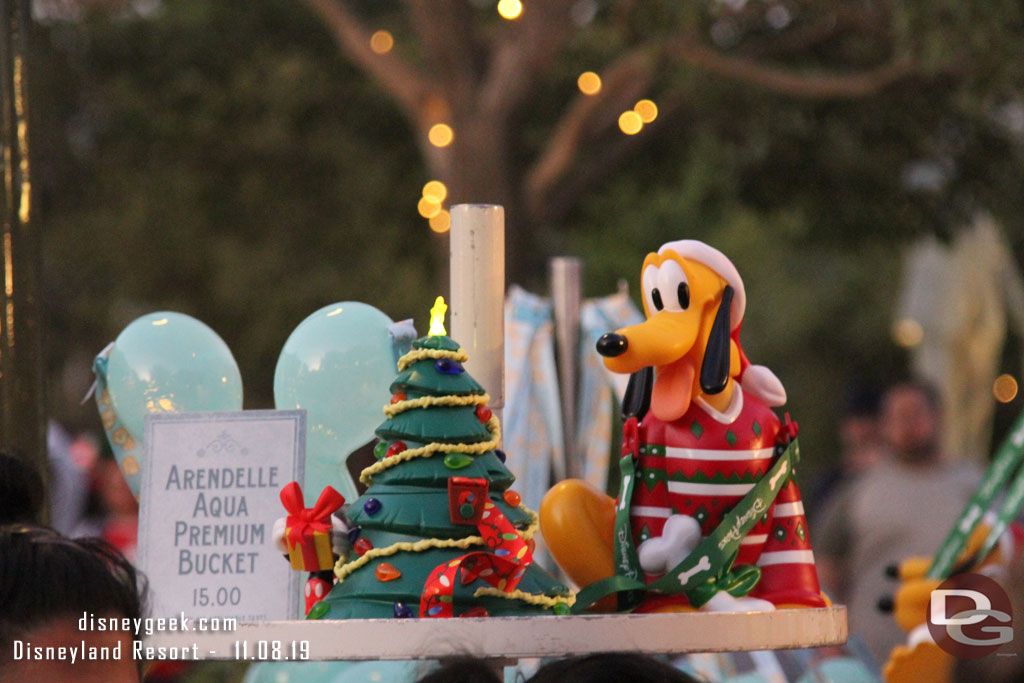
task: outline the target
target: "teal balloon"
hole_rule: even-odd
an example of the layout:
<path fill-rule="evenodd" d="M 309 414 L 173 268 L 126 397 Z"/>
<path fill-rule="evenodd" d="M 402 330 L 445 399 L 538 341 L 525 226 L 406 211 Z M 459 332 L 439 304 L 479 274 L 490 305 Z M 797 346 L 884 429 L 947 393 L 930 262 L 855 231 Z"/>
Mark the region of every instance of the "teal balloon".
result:
<path fill-rule="evenodd" d="M 797 683 L 881 683 L 880 677 L 865 663 L 855 658 L 847 656 L 839 656 L 819 662 L 815 670 L 809 671 L 799 678 Z"/>
<path fill-rule="evenodd" d="M 243 388 L 239 369 L 227 345 L 212 329 L 192 317 L 177 312 L 157 312 L 140 317 L 128 325 L 119 335 L 112 346 L 98 357 L 95 366 L 100 390 L 106 389 L 117 425 L 124 425 L 134 442 L 131 455 L 143 467 L 142 459 L 145 415 L 152 414 L 209 411 L 236 411 L 242 409 Z M 116 455 L 133 493 L 137 496 L 141 476 L 131 473 L 139 469 L 123 466 L 124 444 L 115 429 L 107 431 Z"/>
<path fill-rule="evenodd" d="M 325 307 L 308 316 L 290 335 L 283 348 L 276 367 L 274 379 L 275 404 L 278 409 L 305 409 L 307 413 L 307 429 L 304 491 L 308 500 L 315 500 L 324 486 L 331 485 L 351 503 L 357 496 L 355 484 L 345 465 L 349 454 L 374 439 L 374 429 L 384 420 L 382 407 L 390 401 L 389 387 L 397 372 L 393 337 L 390 331 L 391 319 L 376 308 L 360 302 L 339 302 Z"/>

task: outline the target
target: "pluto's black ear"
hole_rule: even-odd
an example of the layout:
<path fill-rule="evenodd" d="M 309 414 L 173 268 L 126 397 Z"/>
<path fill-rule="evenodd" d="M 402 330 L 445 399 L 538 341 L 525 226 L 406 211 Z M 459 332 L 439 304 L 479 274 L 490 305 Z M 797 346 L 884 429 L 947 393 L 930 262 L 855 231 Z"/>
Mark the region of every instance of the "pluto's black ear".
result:
<path fill-rule="evenodd" d="M 701 366 L 700 381 L 701 389 L 708 394 L 717 394 L 724 390 L 729 380 L 731 331 L 730 316 L 731 302 L 733 298 L 733 290 L 730 285 L 726 285 L 719 308 L 716 314 L 708 340 L 703 361 Z"/>
<path fill-rule="evenodd" d="M 630 375 L 622 405 L 622 418 L 624 422 L 632 417 L 642 420 L 650 408 L 651 397 L 654 380 L 654 367 L 645 367 Z"/>

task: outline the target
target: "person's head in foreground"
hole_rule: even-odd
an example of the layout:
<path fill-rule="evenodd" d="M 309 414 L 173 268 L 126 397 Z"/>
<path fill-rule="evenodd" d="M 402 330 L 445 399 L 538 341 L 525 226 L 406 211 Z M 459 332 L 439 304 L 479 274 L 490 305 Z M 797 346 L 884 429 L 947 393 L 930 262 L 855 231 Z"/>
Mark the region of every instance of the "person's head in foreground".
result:
<path fill-rule="evenodd" d="M 633 683 L 697 683 L 693 677 L 665 662 L 646 654 L 628 653 L 601 653 L 569 658 L 548 663 L 541 667 L 531 679 L 529 683 L 608 683 L 626 681 Z"/>
<path fill-rule="evenodd" d="M 667 663 L 650 656 L 636 653 L 598 653 L 590 655 L 566 658 L 546 663 L 530 678 L 528 683 L 620 683 L 624 681 L 631 683 L 696 683 L 696 679 Z M 438 669 L 419 679 L 417 683 L 500 683 L 501 680 L 492 665 L 483 660 L 471 657 L 461 657 L 446 662 Z"/>
<path fill-rule="evenodd" d="M 70 539 L 48 528 L 31 525 L 16 524 L 0 527 L 0 681 L 94 681 L 115 682 L 140 680 L 140 664 L 133 656 L 133 631 L 79 629 L 79 621 L 86 615 L 101 618 L 139 619 L 142 613 L 139 579 L 133 566 L 115 549 L 100 539 Z"/>

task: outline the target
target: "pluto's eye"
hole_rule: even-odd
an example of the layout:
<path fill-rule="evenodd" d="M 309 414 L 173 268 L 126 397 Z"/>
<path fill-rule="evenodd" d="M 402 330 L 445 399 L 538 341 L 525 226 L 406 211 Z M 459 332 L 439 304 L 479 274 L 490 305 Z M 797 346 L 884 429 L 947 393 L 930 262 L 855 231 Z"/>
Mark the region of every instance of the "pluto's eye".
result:
<path fill-rule="evenodd" d="M 658 289 L 658 267 L 653 265 L 649 265 L 643 270 L 642 281 L 642 290 L 644 294 L 645 302 L 645 309 L 648 315 L 652 316 L 662 310 L 664 306 L 660 291 Z"/>
<path fill-rule="evenodd" d="M 671 259 L 666 261 L 659 267 L 657 275 L 655 291 L 660 291 L 664 310 L 672 312 L 680 312 L 688 309 L 690 302 L 690 293 L 686 275 L 682 267 L 677 261 Z"/>
<path fill-rule="evenodd" d="M 680 282 L 677 288 L 677 296 L 681 309 L 685 310 L 689 307 L 690 295 L 688 284 L 685 282 Z"/>
<path fill-rule="evenodd" d="M 659 311 L 663 310 L 664 306 L 661 296 L 661 294 L 658 288 L 654 288 L 651 293 L 651 297 L 655 308 Z"/>

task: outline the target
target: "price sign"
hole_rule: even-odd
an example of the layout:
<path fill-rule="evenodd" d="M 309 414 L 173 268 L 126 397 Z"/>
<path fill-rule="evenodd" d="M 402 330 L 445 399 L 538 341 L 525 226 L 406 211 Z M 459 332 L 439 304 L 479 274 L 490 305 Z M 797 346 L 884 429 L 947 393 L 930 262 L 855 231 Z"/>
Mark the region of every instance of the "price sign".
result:
<path fill-rule="evenodd" d="M 286 514 L 279 498 L 280 489 L 292 481 L 303 481 L 305 411 L 264 410 L 231 412 L 147 415 L 145 426 L 145 464 L 140 495 L 139 564 L 149 580 L 153 617 L 175 616 L 236 618 L 240 623 L 299 618 L 299 572 L 294 572 L 271 538 L 274 521 Z"/>

